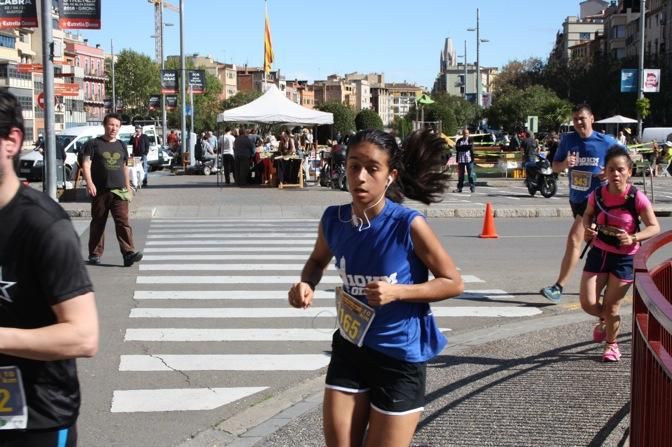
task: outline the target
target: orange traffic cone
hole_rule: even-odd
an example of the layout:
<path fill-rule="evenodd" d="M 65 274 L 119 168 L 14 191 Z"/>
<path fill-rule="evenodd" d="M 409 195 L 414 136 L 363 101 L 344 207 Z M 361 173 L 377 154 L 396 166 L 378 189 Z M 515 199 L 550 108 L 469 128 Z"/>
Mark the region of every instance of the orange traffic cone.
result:
<path fill-rule="evenodd" d="M 481 238 L 498 238 L 496 231 L 494 220 L 493 212 L 491 203 L 487 202 L 486 206 L 483 226 L 482 233 L 478 236 Z"/>

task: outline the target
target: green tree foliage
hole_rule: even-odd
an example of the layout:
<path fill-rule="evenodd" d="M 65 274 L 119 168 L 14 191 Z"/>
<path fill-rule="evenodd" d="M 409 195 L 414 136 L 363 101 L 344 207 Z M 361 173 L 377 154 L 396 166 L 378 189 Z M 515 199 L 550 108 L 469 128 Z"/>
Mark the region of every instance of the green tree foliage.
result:
<path fill-rule="evenodd" d="M 363 109 L 356 115 L 355 120 L 356 128 L 357 130 L 368 129 L 374 129 L 383 130 L 383 122 L 378 113 L 373 110 L 369 109 Z"/>
<path fill-rule="evenodd" d="M 643 97 L 643 98 L 637 100 L 635 106 L 638 113 L 643 119 L 647 118 L 651 113 L 651 110 L 650 101 L 647 97 Z"/>
<path fill-rule="evenodd" d="M 316 109 L 326 112 L 332 113 L 334 121 L 333 126 L 335 132 L 339 132 L 344 135 L 355 130 L 356 129 L 355 122 L 355 116 L 353 110 L 347 106 L 339 102 L 333 101 L 329 101 L 316 106 Z"/>
<path fill-rule="evenodd" d="M 424 105 L 424 117 L 425 121 L 442 121 L 443 132 L 449 135 L 455 135 L 457 128 L 475 124 L 479 117 L 479 109 L 476 105 L 469 102 L 460 97 L 444 93 L 440 93 L 432 96 L 434 103 L 429 105 Z M 409 122 L 421 117 L 422 113 L 415 108 L 418 106 L 412 106 L 405 118 Z"/>
<path fill-rule="evenodd" d="M 497 126 L 510 130 L 525 124 L 529 115 L 539 116 L 541 129 L 557 129 L 561 123 L 567 120 L 570 115 L 571 103 L 561 99 L 551 90 L 539 85 L 533 85 L 522 90 L 508 89 L 501 90 L 500 95 L 494 97 L 493 105 L 485 111 L 485 115 L 491 125 Z"/>
<path fill-rule="evenodd" d="M 148 100 L 150 95 L 160 93 L 160 75 L 159 66 L 148 57 L 129 49 L 125 49 L 118 54 L 115 65 L 115 92 L 117 100 L 123 100 L 124 114 L 147 116 L 149 110 Z M 112 92 L 111 75 L 106 82 L 106 92 Z"/>
<path fill-rule="evenodd" d="M 397 136 L 399 136 L 402 140 L 406 138 L 412 131 L 412 124 L 410 120 L 406 118 L 398 116 L 395 116 L 393 120 L 392 126 Z"/>
<path fill-rule="evenodd" d="M 496 96 L 507 92 L 513 89 L 524 89 L 541 82 L 544 66 L 543 62 L 537 58 L 530 58 L 523 61 L 514 60 L 505 65 L 495 79 L 493 87 L 493 94 Z"/>
<path fill-rule="evenodd" d="M 442 132 L 448 135 L 452 135 L 456 134 L 458 125 L 457 124 L 457 120 L 454 112 L 450 105 L 443 102 L 438 102 L 425 106 L 425 121 L 441 121 Z"/>

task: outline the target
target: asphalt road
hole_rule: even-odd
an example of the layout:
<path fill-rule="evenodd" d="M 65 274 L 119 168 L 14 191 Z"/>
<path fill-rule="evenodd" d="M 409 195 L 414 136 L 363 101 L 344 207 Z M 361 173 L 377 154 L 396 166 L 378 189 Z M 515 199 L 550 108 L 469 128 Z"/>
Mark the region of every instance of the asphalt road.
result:
<path fill-rule="evenodd" d="M 84 400 L 79 425 L 81 446 L 173 446 L 252 407 L 320 376 L 328 362 L 329 338 L 334 327 L 333 288 L 339 280 L 332 270 L 318 288 L 319 296 L 310 312 L 292 311 L 286 304 L 286 289 L 297 277 L 314 238 L 316 219 L 280 219 L 276 217 L 230 218 L 224 213 L 217 217 L 147 216 L 141 211 L 132 222 L 137 246 L 145 250 L 146 259 L 131 268 L 123 268 L 110 221 L 107 233 L 108 242 L 102 265 L 89 268 L 95 286 L 102 331 L 100 353 L 92 359 L 78 361 Z M 550 305 L 537 291 L 555 279 L 570 220 L 560 219 L 496 219 L 498 239 L 479 239 L 483 219 L 430 219 L 430 223 L 467 280 L 466 295 L 433 305 L 440 325 L 449 337 L 480 328 L 493 328 L 513 322 L 525 323 L 543 317 L 578 311 L 578 271 L 568 286 L 566 297 L 560 305 Z M 187 199 L 177 194 L 167 206 L 190 204 Z M 225 196 L 233 202 L 249 200 L 254 190 L 246 198 L 236 193 Z M 82 243 L 86 246 L 85 220 L 74 224 L 84 232 Z M 290 192 L 285 197 L 307 196 L 306 191 Z M 670 228 L 670 218 L 661 218 L 662 228 Z M 211 190 L 203 202 L 207 203 L 218 190 Z M 200 201 L 192 194 L 191 206 Z M 150 203 L 148 188 L 143 199 Z M 187 193 L 204 191 L 195 187 Z"/>

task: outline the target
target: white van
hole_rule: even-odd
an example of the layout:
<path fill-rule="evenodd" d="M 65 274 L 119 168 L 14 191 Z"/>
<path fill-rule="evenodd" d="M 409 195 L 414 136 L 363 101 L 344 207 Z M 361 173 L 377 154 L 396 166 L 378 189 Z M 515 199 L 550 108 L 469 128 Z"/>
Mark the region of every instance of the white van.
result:
<path fill-rule="evenodd" d="M 72 174 L 76 171 L 77 155 L 88 141 L 104 134 L 104 126 L 79 126 L 66 129 L 56 135 L 56 144 L 59 149 L 63 148 L 65 152 L 65 176 L 67 180 L 72 179 Z M 41 181 L 43 176 L 44 161 L 41 152 L 33 150 L 20 156 L 19 175 L 31 181 Z M 155 126 L 148 125 L 143 127 L 143 132 L 150 138 L 150 147 L 148 155 L 148 164 L 154 169 L 170 165 L 172 158 L 161 148 Z M 132 151 L 131 139 L 135 131 L 134 125 L 121 125 L 117 138 L 125 143 L 130 155 Z"/>
<path fill-rule="evenodd" d="M 662 144 L 668 141 L 672 141 L 672 127 L 650 127 L 643 129 L 642 135 L 642 143 L 648 143 L 652 141 L 656 141 L 657 143 Z"/>

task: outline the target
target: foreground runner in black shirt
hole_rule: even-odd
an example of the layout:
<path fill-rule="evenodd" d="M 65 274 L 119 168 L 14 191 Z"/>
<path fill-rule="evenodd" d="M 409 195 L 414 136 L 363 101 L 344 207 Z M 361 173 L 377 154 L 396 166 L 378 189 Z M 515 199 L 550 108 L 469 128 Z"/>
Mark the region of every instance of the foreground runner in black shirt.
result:
<path fill-rule="evenodd" d="M 42 193 L 21 185 L 15 171 L 24 136 L 22 112 L 16 97 L 5 91 L 0 91 L 0 220 L 2 227 L 0 234 L 0 447 L 45 447 L 75 446 L 77 442 L 76 421 L 79 413 L 80 397 L 75 358 L 94 356 L 98 347 L 98 322 L 92 285 L 81 259 L 79 240 L 67 215 L 59 205 Z"/>

